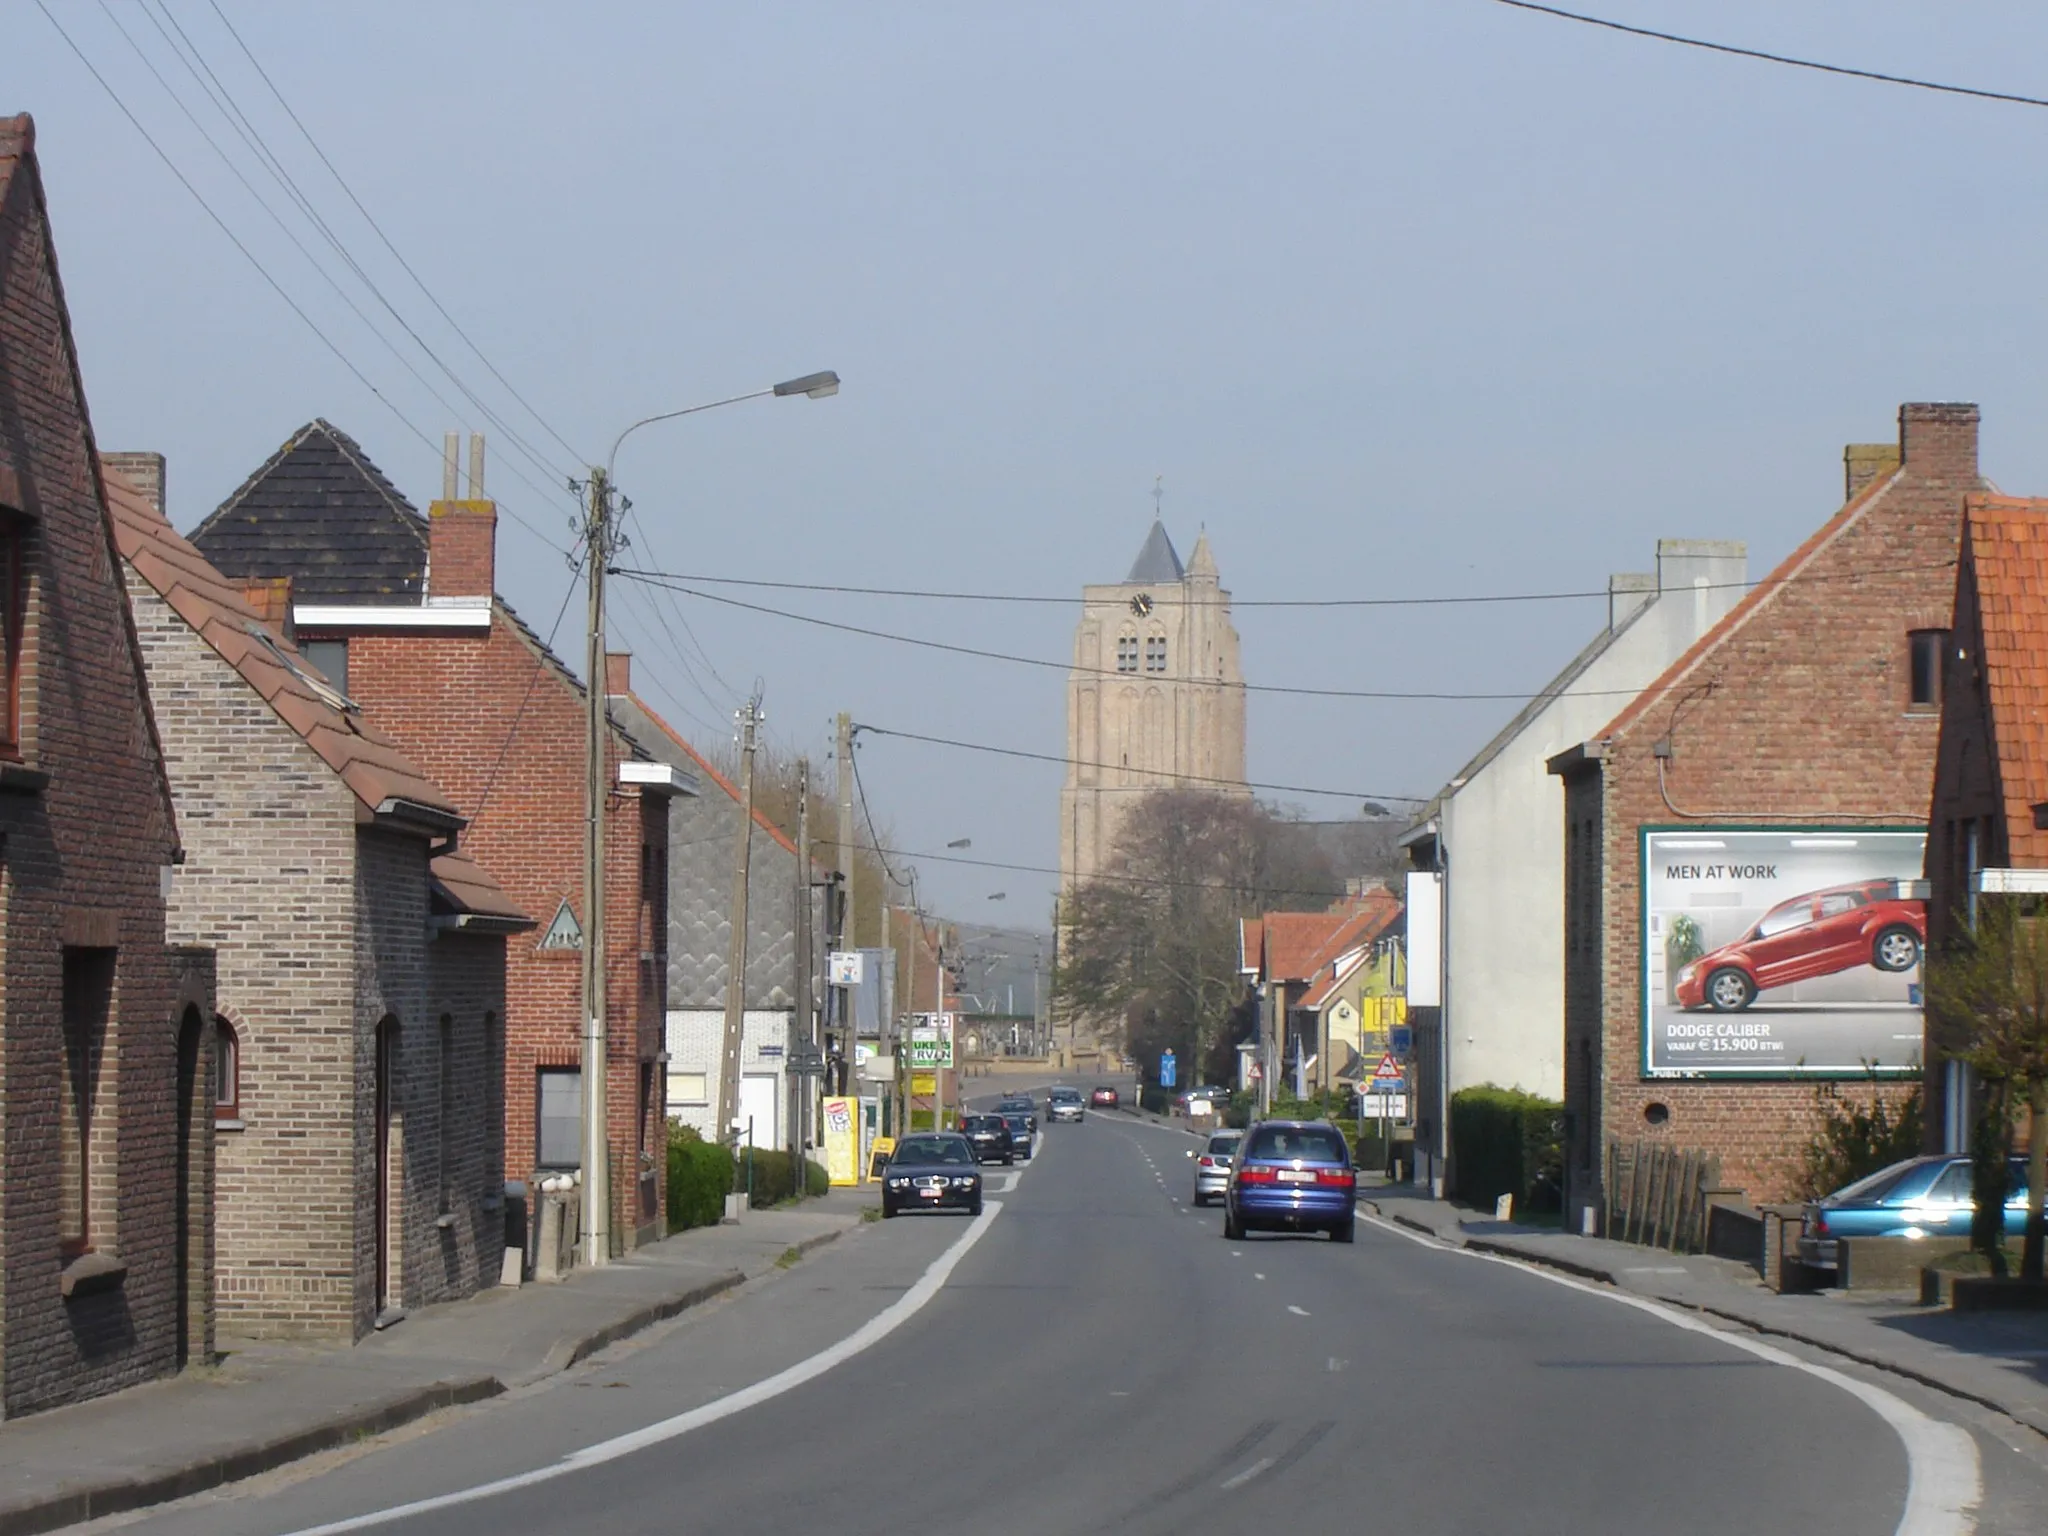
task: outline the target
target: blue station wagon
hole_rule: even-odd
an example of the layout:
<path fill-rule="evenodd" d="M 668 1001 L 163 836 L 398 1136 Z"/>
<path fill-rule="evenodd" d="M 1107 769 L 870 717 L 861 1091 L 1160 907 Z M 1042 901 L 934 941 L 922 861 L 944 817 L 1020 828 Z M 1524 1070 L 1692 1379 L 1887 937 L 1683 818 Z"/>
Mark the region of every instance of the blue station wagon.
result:
<path fill-rule="evenodd" d="M 1972 1218 L 1972 1163 L 1968 1156 L 1934 1154 L 1899 1162 L 1805 1206 L 1800 1243 L 1801 1262 L 1818 1268 L 1837 1266 L 1837 1238 L 1870 1236 L 1925 1237 L 1968 1237 Z M 2010 1159 L 2010 1189 L 2005 1210 L 2005 1233 L 2023 1235 L 2027 1208 L 2027 1163 L 2023 1157 Z"/>

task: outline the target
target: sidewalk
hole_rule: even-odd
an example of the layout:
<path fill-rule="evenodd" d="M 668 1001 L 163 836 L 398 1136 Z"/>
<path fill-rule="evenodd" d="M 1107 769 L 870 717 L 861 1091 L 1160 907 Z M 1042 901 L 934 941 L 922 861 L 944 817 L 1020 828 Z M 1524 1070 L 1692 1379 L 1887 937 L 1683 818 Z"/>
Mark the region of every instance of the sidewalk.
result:
<path fill-rule="evenodd" d="M 788 1248 L 810 1251 L 857 1225 L 871 1192 L 852 1187 L 788 1210 L 751 1212 L 742 1223 L 682 1232 L 601 1270 L 577 1270 L 561 1284 L 490 1289 L 469 1300 L 421 1310 L 351 1348 L 222 1342 L 223 1362 L 118 1394 L 0 1424 L 0 1536 L 20 1536 L 188 1495 L 414 1420 L 446 1406 L 480 1400 L 561 1372 L 602 1348 L 769 1271 Z"/>
<path fill-rule="evenodd" d="M 1362 1190 L 1361 1204 L 1387 1219 L 1465 1249 L 1527 1260 L 1771 1335 L 1795 1340 L 1989 1407 L 2048 1436 L 2048 1313 L 1956 1314 L 1896 1297 L 1869 1298 L 1836 1292 L 1784 1296 L 1768 1290 L 1754 1270 L 1734 1261 L 1688 1255 L 1505 1222 L 1398 1185 Z"/>

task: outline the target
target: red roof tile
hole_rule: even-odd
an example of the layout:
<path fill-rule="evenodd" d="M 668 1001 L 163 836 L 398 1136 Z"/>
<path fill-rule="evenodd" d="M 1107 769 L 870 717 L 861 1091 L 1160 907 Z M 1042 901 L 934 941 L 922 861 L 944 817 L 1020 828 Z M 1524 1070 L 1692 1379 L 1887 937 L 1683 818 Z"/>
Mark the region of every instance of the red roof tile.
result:
<path fill-rule="evenodd" d="M 1965 549 L 1975 584 L 1982 636 L 1982 666 L 1990 705 L 2000 787 L 2004 800 L 2009 850 L 2016 864 L 2048 864 L 2048 832 L 2035 828 L 2031 806 L 2048 801 L 2048 530 L 2048 500 L 1978 494 L 1966 503 Z"/>

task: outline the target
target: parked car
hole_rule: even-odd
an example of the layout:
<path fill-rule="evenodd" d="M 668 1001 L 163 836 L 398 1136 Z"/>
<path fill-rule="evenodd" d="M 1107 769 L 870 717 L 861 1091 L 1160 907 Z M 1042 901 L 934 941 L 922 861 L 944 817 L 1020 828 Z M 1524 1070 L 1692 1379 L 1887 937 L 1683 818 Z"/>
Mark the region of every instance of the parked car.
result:
<path fill-rule="evenodd" d="M 977 1163 L 997 1161 L 1007 1165 L 1014 1162 L 1015 1154 L 1013 1136 L 1003 1117 L 996 1114 L 972 1114 L 961 1118 L 958 1131 L 968 1140 Z"/>
<path fill-rule="evenodd" d="M 1231 1161 L 1245 1133 L 1232 1130 L 1212 1133 L 1199 1151 L 1190 1149 L 1186 1155 L 1195 1162 L 1193 1203 L 1197 1206 L 1205 1206 L 1211 1197 L 1222 1198 L 1228 1187 Z"/>
<path fill-rule="evenodd" d="M 1676 977 L 1675 996 L 1681 1007 L 1736 1011 L 1749 1007 L 1761 991 L 1869 965 L 1883 972 L 1907 973 L 1920 964 L 1926 936 L 1925 901 L 1901 897 L 1901 882 L 1885 879 L 1828 888 L 1794 897 L 1769 909 L 1742 937 L 1686 964 Z"/>
<path fill-rule="evenodd" d="M 1829 1270 L 1838 1265 L 1837 1240 L 1844 1237 L 1969 1237 L 1973 1213 L 1972 1162 L 1968 1156 L 1929 1155 L 1898 1162 L 1804 1207 L 1799 1249 L 1802 1263 Z M 2009 1159 L 2009 1191 L 2004 1213 L 2004 1231 L 2009 1235 L 2023 1235 L 2026 1220 L 2028 1170 L 2025 1157 Z"/>
<path fill-rule="evenodd" d="M 1213 1085 L 1197 1085 L 1190 1088 L 1180 1095 L 1175 1104 L 1181 1114 L 1190 1116 L 1220 1113 L 1223 1107 L 1227 1105 L 1230 1097 L 1229 1090 Z"/>
<path fill-rule="evenodd" d="M 965 1137 L 956 1133 L 921 1133 L 905 1137 L 897 1146 L 883 1172 L 882 1215 L 890 1219 L 907 1209 L 964 1209 L 971 1215 L 980 1215 L 983 1208 L 982 1183 L 971 1146 Z"/>
<path fill-rule="evenodd" d="M 1010 1132 L 1015 1156 L 1020 1161 L 1029 1162 L 1033 1155 L 1037 1125 L 1036 1114 L 1005 1111 L 1000 1115 Z"/>
<path fill-rule="evenodd" d="M 1048 1093 L 1047 1104 L 1047 1119 L 1049 1123 L 1057 1123 L 1063 1120 L 1078 1123 L 1084 1118 L 1084 1106 L 1079 1092 L 1074 1087 L 1053 1087 Z"/>
<path fill-rule="evenodd" d="M 1112 1109 L 1119 1107 L 1120 1099 L 1118 1091 L 1114 1086 L 1099 1085 L 1093 1089 L 1089 1100 L 1091 1107 Z"/>
<path fill-rule="evenodd" d="M 1350 1243 L 1354 1239 L 1356 1176 L 1346 1139 L 1336 1127 L 1328 1123 L 1268 1119 L 1247 1130 L 1235 1154 L 1225 1192 L 1224 1237 L 1236 1242 L 1255 1230 L 1327 1231 L 1337 1242 Z"/>

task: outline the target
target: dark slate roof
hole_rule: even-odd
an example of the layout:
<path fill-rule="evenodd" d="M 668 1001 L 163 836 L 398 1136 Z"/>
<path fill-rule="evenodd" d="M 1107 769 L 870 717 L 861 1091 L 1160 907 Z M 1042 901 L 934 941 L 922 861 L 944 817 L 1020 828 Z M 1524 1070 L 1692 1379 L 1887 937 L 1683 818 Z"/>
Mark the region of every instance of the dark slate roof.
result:
<path fill-rule="evenodd" d="M 191 535 L 191 542 L 219 571 L 238 580 L 292 577 L 296 601 L 337 603 L 421 602 L 428 556 L 428 523 L 351 438 L 322 418 L 303 426 Z"/>
<path fill-rule="evenodd" d="M 1126 578 L 1126 584 L 1141 584 L 1179 582 L 1185 578 L 1183 566 L 1161 522 L 1155 519 L 1147 538 Z"/>

